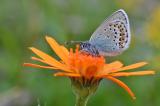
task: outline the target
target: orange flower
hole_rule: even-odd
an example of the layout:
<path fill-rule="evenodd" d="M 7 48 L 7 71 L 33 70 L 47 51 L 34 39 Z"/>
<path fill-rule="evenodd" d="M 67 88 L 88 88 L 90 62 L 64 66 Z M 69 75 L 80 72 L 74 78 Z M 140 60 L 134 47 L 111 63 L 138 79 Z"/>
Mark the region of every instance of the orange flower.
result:
<path fill-rule="evenodd" d="M 28 66 L 32 67 L 41 68 L 52 69 L 59 70 L 59 72 L 57 72 L 53 75 L 58 76 L 66 76 L 74 80 L 78 81 L 85 86 L 86 85 L 91 85 L 95 83 L 100 82 L 100 80 L 104 78 L 107 79 L 111 80 L 116 83 L 127 91 L 134 100 L 135 98 L 135 96 L 128 86 L 118 79 L 117 78 L 117 77 L 128 76 L 139 76 L 144 75 L 155 74 L 155 72 L 151 70 L 135 72 L 124 72 L 124 71 L 141 67 L 147 64 L 146 62 L 141 62 L 137 63 L 127 66 L 123 66 L 123 64 L 119 61 L 115 61 L 111 63 L 105 63 L 105 60 L 103 56 L 93 56 L 80 51 L 79 52 L 78 46 L 75 51 L 75 53 L 71 48 L 69 52 L 64 46 L 58 44 L 53 38 L 46 36 L 46 39 L 49 44 L 55 53 L 59 56 L 61 60 L 59 61 L 58 61 L 49 55 L 33 47 L 30 47 L 30 49 L 40 58 L 35 57 L 31 57 L 32 60 L 35 60 L 46 64 L 49 66 L 45 66 L 29 63 L 24 63 L 24 66 Z"/>

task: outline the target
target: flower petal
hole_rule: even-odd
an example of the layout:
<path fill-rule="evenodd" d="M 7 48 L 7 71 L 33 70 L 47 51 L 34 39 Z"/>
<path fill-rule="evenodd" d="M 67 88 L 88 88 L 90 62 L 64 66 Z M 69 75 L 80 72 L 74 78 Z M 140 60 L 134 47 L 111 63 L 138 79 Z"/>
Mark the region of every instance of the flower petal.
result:
<path fill-rule="evenodd" d="M 65 53 L 68 57 L 69 53 L 68 49 L 61 45 L 62 46 L 60 46 L 64 53 Z"/>
<path fill-rule="evenodd" d="M 136 72 L 119 72 L 111 74 L 111 76 L 121 77 L 124 76 L 138 76 L 147 75 L 151 75 L 155 74 L 155 72 L 150 70 L 146 71 L 142 71 Z"/>
<path fill-rule="evenodd" d="M 35 60 L 43 63 L 48 64 L 48 63 L 41 59 L 36 57 L 31 57 L 32 60 Z"/>
<path fill-rule="evenodd" d="M 66 73 L 62 72 L 58 72 L 53 75 L 55 76 L 62 76 L 75 77 L 80 77 L 80 74 L 74 73 Z"/>
<path fill-rule="evenodd" d="M 27 66 L 32 67 L 39 68 L 52 69 L 56 69 L 58 68 L 47 66 L 43 66 L 35 64 L 29 63 L 24 63 L 23 66 Z"/>
<path fill-rule="evenodd" d="M 114 61 L 116 62 L 113 62 L 109 64 L 105 64 L 104 69 L 104 70 L 108 70 L 120 68 L 124 65 L 119 61 Z"/>
<path fill-rule="evenodd" d="M 145 62 L 140 62 L 138 63 L 137 63 L 123 67 L 117 70 L 112 71 L 112 72 L 116 72 L 121 71 L 133 69 L 141 67 L 149 63 Z"/>
<path fill-rule="evenodd" d="M 134 94 L 128 86 L 124 83 L 118 79 L 111 76 L 106 76 L 104 77 L 116 83 L 128 92 L 132 98 L 132 99 L 136 99 L 135 95 Z"/>
<path fill-rule="evenodd" d="M 109 64 L 105 64 L 103 70 L 98 73 L 98 75 L 105 75 L 111 72 L 113 71 L 111 70 L 116 70 L 122 67 L 123 65 L 120 61 L 116 61 L 114 62 L 113 62 Z"/>
<path fill-rule="evenodd" d="M 60 69 L 64 71 L 71 72 L 70 69 L 69 71 L 66 65 L 61 63 L 47 54 L 33 47 L 30 47 L 30 48 L 34 53 L 40 57 L 48 64 L 52 66 Z"/>
<path fill-rule="evenodd" d="M 68 62 L 68 57 L 67 59 L 68 55 L 67 53 L 66 55 L 66 49 L 64 52 L 64 47 L 60 46 L 53 38 L 46 36 L 46 39 L 50 46 L 57 55 L 66 63 Z M 62 50 L 62 48 L 63 48 L 63 49 Z"/>

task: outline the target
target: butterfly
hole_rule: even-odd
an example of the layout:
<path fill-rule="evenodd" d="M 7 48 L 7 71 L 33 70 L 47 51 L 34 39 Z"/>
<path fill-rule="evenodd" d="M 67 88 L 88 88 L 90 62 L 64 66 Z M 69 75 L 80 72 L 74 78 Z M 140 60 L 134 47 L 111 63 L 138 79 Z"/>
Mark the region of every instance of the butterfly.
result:
<path fill-rule="evenodd" d="M 110 56 L 116 56 L 120 54 L 128 48 L 130 43 L 131 38 L 130 29 L 129 21 L 128 17 L 126 13 L 123 9 L 121 9 L 115 12 L 110 16 L 106 19 L 104 21 L 95 31 L 91 36 L 89 40 L 88 41 L 80 42 L 80 49 L 83 53 L 84 52 L 97 56 L 95 55 Z"/>

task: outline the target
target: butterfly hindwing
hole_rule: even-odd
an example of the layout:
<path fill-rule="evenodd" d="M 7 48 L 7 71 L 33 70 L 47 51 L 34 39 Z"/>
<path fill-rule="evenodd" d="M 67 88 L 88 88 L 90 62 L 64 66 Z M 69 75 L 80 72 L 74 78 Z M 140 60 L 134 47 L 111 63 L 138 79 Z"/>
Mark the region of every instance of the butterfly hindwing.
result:
<path fill-rule="evenodd" d="M 92 35 L 89 41 L 92 45 L 96 46 L 96 47 L 99 51 L 101 55 L 109 56 L 113 56 L 117 55 L 121 53 L 128 48 L 128 47 L 130 43 L 130 30 L 128 17 L 124 10 L 120 9 L 114 13 L 103 22 L 96 30 Z"/>

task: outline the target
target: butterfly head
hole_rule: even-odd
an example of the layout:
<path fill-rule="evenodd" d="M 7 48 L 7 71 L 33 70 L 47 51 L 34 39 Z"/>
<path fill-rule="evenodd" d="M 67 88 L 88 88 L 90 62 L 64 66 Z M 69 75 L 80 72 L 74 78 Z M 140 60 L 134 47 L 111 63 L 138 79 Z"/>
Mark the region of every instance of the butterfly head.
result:
<path fill-rule="evenodd" d="M 90 43 L 88 42 L 90 41 L 68 41 L 70 42 L 65 42 L 66 45 L 68 45 L 72 44 L 77 45 L 78 43 L 80 51 L 80 52 L 86 54 L 88 54 L 94 56 L 99 56 L 99 52 L 97 48 L 96 50 L 96 47 Z"/>

